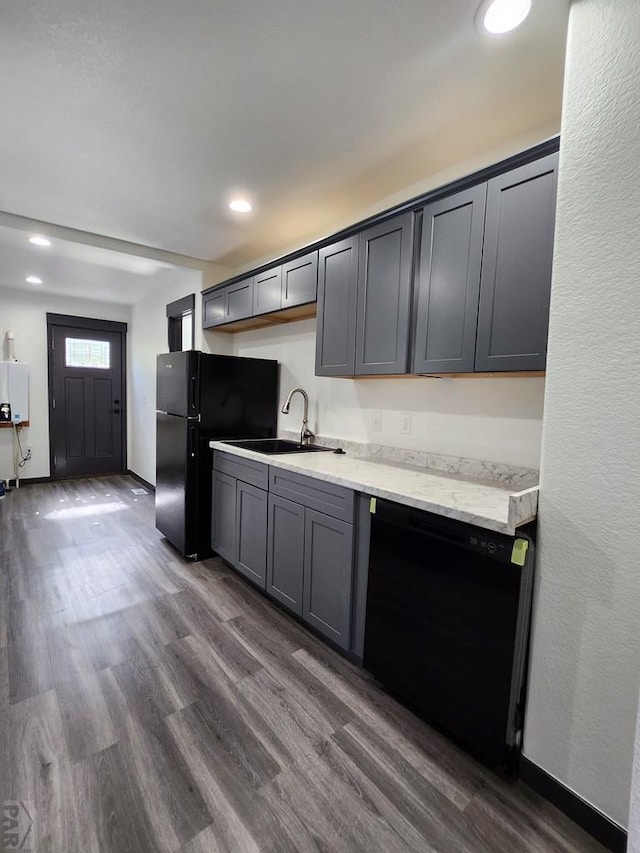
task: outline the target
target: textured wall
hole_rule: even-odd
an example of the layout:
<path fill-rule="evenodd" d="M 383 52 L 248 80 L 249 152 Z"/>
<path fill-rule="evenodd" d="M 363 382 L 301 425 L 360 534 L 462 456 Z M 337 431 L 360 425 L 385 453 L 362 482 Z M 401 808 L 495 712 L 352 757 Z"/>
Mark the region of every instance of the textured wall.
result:
<path fill-rule="evenodd" d="M 529 700 L 523 751 L 530 759 L 623 826 L 627 822 L 640 670 L 640 573 L 638 565 L 640 538 L 640 188 L 640 20 L 638 0 L 578 0 L 572 4 L 567 59 L 549 351 L 543 425 L 539 563 L 535 607 Z"/>

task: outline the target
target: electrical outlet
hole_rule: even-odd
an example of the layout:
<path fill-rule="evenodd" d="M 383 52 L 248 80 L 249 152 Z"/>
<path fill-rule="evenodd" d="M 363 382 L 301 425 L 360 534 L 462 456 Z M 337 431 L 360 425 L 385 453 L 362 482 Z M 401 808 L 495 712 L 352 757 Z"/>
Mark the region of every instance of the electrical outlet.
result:
<path fill-rule="evenodd" d="M 372 432 L 381 432 L 381 410 L 372 410 L 370 414 L 370 427 Z"/>
<path fill-rule="evenodd" d="M 411 433 L 411 413 L 402 413 L 400 419 L 400 433 L 407 435 Z"/>

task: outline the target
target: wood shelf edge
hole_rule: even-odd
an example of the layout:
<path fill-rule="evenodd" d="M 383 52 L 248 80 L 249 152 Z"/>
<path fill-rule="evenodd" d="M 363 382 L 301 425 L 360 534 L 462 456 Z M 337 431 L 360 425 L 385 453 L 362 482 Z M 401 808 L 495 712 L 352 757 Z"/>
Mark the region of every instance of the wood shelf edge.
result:
<path fill-rule="evenodd" d="M 313 302 L 267 314 L 247 318 L 223 325 L 203 327 L 204 331 L 217 331 L 229 334 L 244 331 L 276 326 L 304 319 L 310 319 L 316 316 L 317 310 L 317 303 Z"/>
<path fill-rule="evenodd" d="M 462 378 L 466 379 L 487 378 L 544 378 L 546 375 L 546 371 L 511 371 L 509 372 L 488 372 L 466 373 L 430 374 L 394 374 L 362 375 L 353 375 L 335 376 L 330 378 L 340 379 L 363 380 L 398 379 L 447 379 Z"/>

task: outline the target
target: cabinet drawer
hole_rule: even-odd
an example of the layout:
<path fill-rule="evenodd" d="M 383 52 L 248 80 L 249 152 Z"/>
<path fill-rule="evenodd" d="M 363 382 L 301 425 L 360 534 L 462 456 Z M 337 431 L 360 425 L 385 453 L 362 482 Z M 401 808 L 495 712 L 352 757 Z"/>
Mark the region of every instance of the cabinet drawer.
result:
<path fill-rule="evenodd" d="M 214 470 L 219 471 L 244 482 L 262 489 L 266 490 L 268 486 L 268 466 L 265 464 L 216 450 L 213 456 L 213 466 Z"/>
<path fill-rule="evenodd" d="M 269 470 L 269 491 L 275 494 L 348 523 L 353 523 L 354 505 L 354 493 L 350 489 L 310 477 L 286 471 L 272 466 Z"/>

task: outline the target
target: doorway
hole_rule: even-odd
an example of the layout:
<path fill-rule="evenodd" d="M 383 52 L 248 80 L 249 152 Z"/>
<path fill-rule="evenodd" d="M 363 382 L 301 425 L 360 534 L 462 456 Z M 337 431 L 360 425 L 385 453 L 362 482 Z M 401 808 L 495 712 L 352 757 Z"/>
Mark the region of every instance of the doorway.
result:
<path fill-rule="evenodd" d="M 47 330 L 49 375 L 50 466 L 52 479 L 126 472 L 126 323 L 47 313 Z"/>

